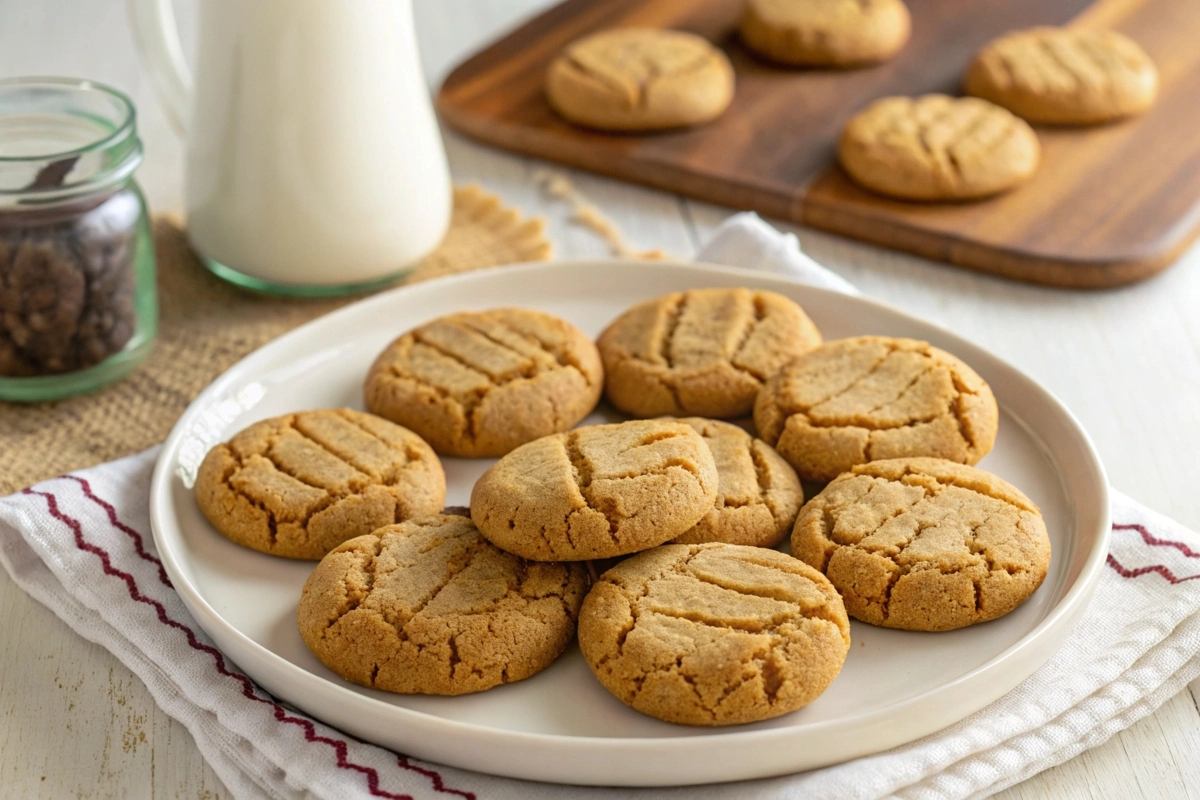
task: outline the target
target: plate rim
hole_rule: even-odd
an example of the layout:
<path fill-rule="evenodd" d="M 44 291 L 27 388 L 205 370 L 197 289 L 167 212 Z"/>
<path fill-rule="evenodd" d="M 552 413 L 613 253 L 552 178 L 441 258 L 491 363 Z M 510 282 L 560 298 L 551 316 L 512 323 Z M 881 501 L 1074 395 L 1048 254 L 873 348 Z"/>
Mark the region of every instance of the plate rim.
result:
<path fill-rule="evenodd" d="M 461 273 L 388 290 L 349 304 L 298 326 L 245 355 L 219 375 L 190 403 L 165 439 L 153 472 L 149 499 L 151 528 L 155 543 L 169 576 L 186 607 L 210 637 L 206 622 L 223 627 L 222 632 L 294 679 L 317 681 L 352 703 L 364 702 L 390 714 L 399 714 L 398 723 L 415 722 L 444 729 L 445 733 L 495 736 L 524 747 L 552 743 L 559 747 L 608 750 L 635 746 L 649 750 L 671 749 L 701 741 L 716 747 L 733 740 L 751 743 L 794 736 L 796 731 L 786 728 L 745 731 L 735 726 L 701 736 L 627 737 L 580 736 L 500 729 L 473 722 L 449 719 L 423 711 L 397 706 L 347 687 L 292 663 L 228 623 L 205 598 L 178 564 L 176 552 L 168 545 L 164 528 L 180 442 L 210 403 L 211 398 L 224 392 L 248 362 L 261 358 L 332 319 L 349 317 L 369 306 L 387 306 L 399 295 L 469 283 L 494 270 Z M 951 680 L 911 697 L 857 713 L 852 720 L 864 727 L 876 724 L 905 706 L 912 706 L 1001 667 L 1057 631 L 1067 617 L 1080 616 L 1099 580 L 1109 548 L 1111 529 L 1109 484 L 1106 471 L 1090 436 L 1072 412 L 1035 378 L 988 349 L 947 328 L 863 294 L 850 294 L 812 285 L 783 274 L 708 263 L 671 260 L 649 262 L 625 258 L 573 258 L 509 265 L 499 268 L 506 274 L 535 273 L 569 268 L 614 266 L 691 271 L 731 278 L 767 279 L 795 285 L 824 296 L 852 299 L 938 331 L 977 350 L 1028 382 L 1080 435 L 1089 463 L 1099 481 L 1100 529 L 1075 582 L 1032 630 L 984 663 Z M 846 717 L 808 723 L 806 735 L 847 725 Z M 1064 639 L 1079 621 L 1077 617 L 1061 635 Z M 1025 428 L 1028 424 L 1010 410 L 1009 414 Z"/>

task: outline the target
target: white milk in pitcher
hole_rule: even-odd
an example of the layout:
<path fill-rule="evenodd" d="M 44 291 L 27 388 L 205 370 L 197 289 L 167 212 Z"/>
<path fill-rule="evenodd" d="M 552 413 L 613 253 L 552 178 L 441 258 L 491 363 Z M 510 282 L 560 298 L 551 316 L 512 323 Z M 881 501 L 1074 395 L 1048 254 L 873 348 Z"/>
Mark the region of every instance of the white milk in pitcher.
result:
<path fill-rule="evenodd" d="M 419 61 L 409 0 L 205 0 L 200 16 L 195 94 L 190 123 L 186 188 L 189 238 L 203 256 L 259 281 L 298 286 L 342 286 L 382 279 L 412 265 L 437 246 L 448 225 L 453 197 L 445 157 Z"/>

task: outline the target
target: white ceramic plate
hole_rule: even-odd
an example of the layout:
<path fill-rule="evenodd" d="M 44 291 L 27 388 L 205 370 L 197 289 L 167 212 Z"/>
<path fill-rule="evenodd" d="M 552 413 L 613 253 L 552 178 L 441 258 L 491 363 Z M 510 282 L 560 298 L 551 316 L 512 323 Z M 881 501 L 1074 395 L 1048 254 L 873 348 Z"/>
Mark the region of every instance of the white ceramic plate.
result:
<path fill-rule="evenodd" d="M 424 759 L 484 772 L 559 783 L 648 786 L 731 781 L 805 770 L 884 750 L 942 729 L 999 698 L 1046 661 L 1079 619 L 1100 575 L 1109 537 L 1107 482 L 1099 459 L 1080 425 L 1054 397 L 1014 368 L 955 335 L 871 301 L 795 284 L 785 279 L 749 271 L 683 264 L 585 260 L 513 267 L 438 280 L 382 294 L 323 317 L 272 342 L 231 368 L 192 403 L 165 444 L 153 479 L 151 514 L 156 542 L 171 579 L 196 620 L 243 670 L 273 694 L 351 735 Z M 511 305 L 535 308 L 563 317 L 593 336 L 632 303 L 673 291 L 710 286 L 765 288 L 791 296 L 807 310 L 827 339 L 870 333 L 922 338 L 965 359 L 992 385 L 1002 411 L 998 442 L 981 466 L 1006 478 L 1028 494 L 1044 511 L 1054 555 L 1044 586 L 1018 610 L 999 620 L 953 632 L 932 634 L 886 630 L 854 622 L 851 651 L 839 677 L 821 698 L 799 711 L 765 722 L 714 730 L 665 724 L 629 709 L 599 686 L 574 645 L 550 668 L 526 681 L 463 697 L 397 696 L 349 684 L 321 665 L 303 646 L 294 618 L 300 590 L 313 564 L 279 559 L 241 548 L 222 537 L 203 519 L 190 492 L 195 471 L 207 449 L 253 421 L 300 409 L 361 405 L 361 381 L 373 357 L 400 332 L 447 312 Z M 450 504 L 467 505 L 471 485 L 492 460 L 445 459 Z M 603 407 L 583 424 L 618 418 Z"/>

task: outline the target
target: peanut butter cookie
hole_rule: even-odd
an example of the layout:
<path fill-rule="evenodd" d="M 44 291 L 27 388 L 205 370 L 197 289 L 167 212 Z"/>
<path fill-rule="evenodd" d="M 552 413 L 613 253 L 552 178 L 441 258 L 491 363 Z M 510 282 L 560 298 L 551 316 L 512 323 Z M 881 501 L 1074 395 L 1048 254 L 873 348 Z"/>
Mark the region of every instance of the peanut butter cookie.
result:
<path fill-rule="evenodd" d="M 770 375 L 786 363 L 822 344 L 820 334 L 803 310 L 793 301 L 774 292 L 737 289 L 698 289 L 664 296 L 637 304 L 612 322 L 597 341 L 606 371 L 606 396 L 618 408 L 636 417 L 691 415 L 716 418 L 744 417 L 751 412 L 757 392 Z"/>
<path fill-rule="evenodd" d="M 712 453 L 699 434 L 689 426 L 675 421 L 646 420 L 586 427 L 540 439 L 516 449 L 492 466 L 475 484 L 471 498 L 471 516 L 485 537 L 502 549 L 537 561 L 572 561 L 613 557 L 653 547 L 688 531 L 712 509 L 717 496 L 718 478 Z"/>
<path fill-rule="evenodd" d="M 439 511 L 444 504 L 446 488 L 444 472 L 433 450 L 413 432 L 372 415 L 345 408 L 298 412 L 255 423 L 209 451 L 199 468 L 194 490 L 201 511 L 219 532 L 238 544 L 273 555 L 299 559 L 318 559 L 343 542 L 393 523 Z"/>
<path fill-rule="evenodd" d="M 964 88 L 967 93 L 993 102 L 1030 121 L 1057 124 L 1095 124 L 1142 113 L 1153 104 L 1158 92 L 1158 73 L 1153 61 L 1135 42 L 1115 31 L 1040 27 L 1007 34 L 986 45 L 976 56 L 966 72 Z"/>
<path fill-rule="evenodd" d="M 1018 607 L 1040 586 L 1046 575 L 1051 555 L 1050 541 L 1040 511 L 1023 493 L 993 474 L 940 459 L 917 458 L 878 461 L 856 467 L 830 484 L 803 508 L 792 535 L 792 555 L 824 572 L 843 597 L 849 615 L 879 626 L 924 631 L 944 631 L 998 618 Z"/>
<path fill-rule="evenodd" d="M 433 515 L 391 526 L 346 542 L 323 558 L 304 586 L 297 614 L 298 629 L 307 646 L 326 666 L 348 681 L 389 692 L 454 695 L 477 692 L 530 677 L 550 665 L 570 642 L 589 578 L 582 565 L 528 563 L 489 544 L 466 517 Z"/>
<path fill-rule="evenodd" d="M 720 116 L 733 100 L 735 75 L 727 56 L 704 38 L 681 31 L 641 28 L 618 28 L 593 34 L 570 44 L 548 69 L 545 92 L 552 107 L 569 121 L 593 128 L 616 131 L 648 131 L 706 123 Z"/>
<path fill-rule="evenodd" d="M 912 456 L 932 456 L 968 464 L 976 463 L 993 448 L 998 425 L 998 408 L 990 388 L 970 367 L 950 354 L 921 341 L 870 336 L 834 341 L 796 360 L 775 374 L 758 396 L 754 416 L 759 435 L 790 463 L 804 480 L 827 482 L 858 464 L 876 460 Z"/>
<path fill-rule="evenodd" d="M 827 688 L 842 668 L 850 643 L 849 620 L 834 587 L 818 572 L 802 562 L 770 549 L 714 543 L 664 546 L 633 556 L 605 572 L 585 598 L 579 620 L 579 643 L 585 659 L 600 682 L 619 699 L 640 712 L 672 723 L 711 726 L 746 723 L 775 717 L 809 704 Z"/>
<path fill-rule="evenodd" d="M 908 40 L 911 28 L 910 12 L 901 0 L 749 0 L 745 8 L 740 31 L 743 42 L 752 50 L 771 60 L 784 64 L 803 66 L 853 67 L 881 62 L 895 55 Z"/>
<path fill-rule="evenodd" d="M 440 454 L 469 457 L 497 457 L 528 441 L 570 428 L 591 412 L 598 402 L 603 386 L 603 371 L 596 347 L 584 333 L 557 317 L 526 309 L 503 308 L 488 311 L 452 314 L 422 325 L 398 338 L 376 360 L 368 373 L 364 390 L 368 410 L 420 433 Z"/>
<path fill-rule="evenodd" d="M 842 132 L 838 146 L 839 162 L 851 178 L 866 189 L 901 199 L 938 201 L 978 199 L 1002 192 L 1025 182 L 1034 174 L 1041 155 L 1037 137 L 1026 122 L 1002 107 L 976 97 L 956 98 L 932 93 L 918 98 L 889 97 L 878 100 L 850 120 Z"/>
<path fill-rule="evenodd" d="M 713 455 L 718 475 L 718 492 L 715 504 L 694 527 L 672 540 L 675 544 L 692 544 L 713 542 L 773 548 L 788 534 L 803 503 L 803 489 L 793 469 L 772 447 L 733 424 L 699 418 L 686 418 L 679 421 L 689 425 L 703 437 Z"/>

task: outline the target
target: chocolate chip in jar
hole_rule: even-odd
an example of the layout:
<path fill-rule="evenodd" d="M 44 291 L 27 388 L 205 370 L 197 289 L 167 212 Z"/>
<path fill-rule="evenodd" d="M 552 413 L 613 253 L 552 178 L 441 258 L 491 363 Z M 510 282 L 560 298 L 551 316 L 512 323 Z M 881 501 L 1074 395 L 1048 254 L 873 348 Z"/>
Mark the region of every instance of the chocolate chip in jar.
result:
<path fill-rule="evenodd" d="M 0 400 L 39 401 L 90 391 L 126 374 L 149 352 L 158 322 L 153 250 L 148 210 L 132 175 L 143 157 L 132 103 L 120 92 L 90 81 L 54 78 L 0 80 L 0 301 Z"/>
<path fill-rule="evenodd" d="M 36 227 L 10 228 L 0 223 L 0 374 L 11 376 L 49 375 L 85 369 L 120 351 L 130 341 L 136 327 L 134 251 L 130 229 L 87 223 L 91 215 L 114 216 L 113 211 L 100 206 L 76 220 Z"/>

